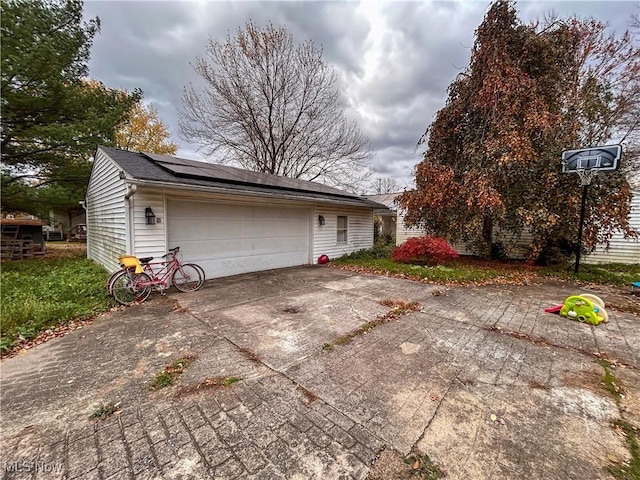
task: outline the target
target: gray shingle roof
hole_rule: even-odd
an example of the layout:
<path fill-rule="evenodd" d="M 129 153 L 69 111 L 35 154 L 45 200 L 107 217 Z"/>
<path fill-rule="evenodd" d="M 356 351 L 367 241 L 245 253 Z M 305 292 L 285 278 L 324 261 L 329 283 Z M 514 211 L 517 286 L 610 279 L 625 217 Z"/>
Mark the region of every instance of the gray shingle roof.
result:
<path fill-rule="evenodd" d="M 370 200 L 384 205 L 388 208 L 395 211 L 398 206 L 396 202 L 397 197 L 402 193 L 390 193 L 386 194 L 382 194 L 366 195 L 365 197 Z"/>
<path fill-rule="evenodd" d="M 101 146 L 97 147 L 108 155 L 131 179 L 162 183 L 171 183 L 182 186 L 186 189 L 190 187 L 209 187 L 213 190 L 221 190 L 234 193 L 255 194 L 270 194 L 280 197 L 302 200 L 324 201 L 355 206 L 364 206 L 377 209 L 384 208 L 384 205 L 357 195 L 318 183 L 264 173 L 249 171 L 227 166 L 185 159 L 177 157 L 147 153 L 140 153 Z"/>

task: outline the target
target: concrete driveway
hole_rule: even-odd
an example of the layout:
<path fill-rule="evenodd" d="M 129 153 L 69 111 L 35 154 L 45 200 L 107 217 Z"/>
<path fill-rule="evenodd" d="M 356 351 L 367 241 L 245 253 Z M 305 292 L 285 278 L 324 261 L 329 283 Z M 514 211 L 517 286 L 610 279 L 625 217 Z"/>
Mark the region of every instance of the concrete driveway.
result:
<path fill-rule="evenodd" d="M 450 288 L 385 277 L 365 276 L 329 267 L 299 267 L 210 281 L 197 293 L 153 296 L 145 303 L 105 314 L 87 326 L 0 363 L 2 478 L 136 478 L 375 479 L 406 478 L 423 471 L 423 463 L 402 461 L 410 453 L 429 456 L 450 479 L 559 479 L 612 478 L 606 469 L 630 458 L 622 431 L 613 424 L 620 419 L 640 427 L 640 318 L 624 309 L 610 311 L 610 323 L 592 327 L 542 312 L 545 307 L 560 303 L 577 289 L 564 285 L 509 286 Z M 148 387 L 153 376 L 174 359 L 187 356 L 195 358 L 175 385 L 154 392 Z M 119 412 L 100 420 L 89 419 L 100 405 L 117 404 Z M 616 305 L 639 305 L 632 297 L 609 299 L 606 292 L 594 291 Z M 619 395 L 609 392 L 602 380 L 606 368 L 613 377 Z M 393 310 L 393 305 L 405 305 L 418 301 L 418 311 Z M 228 386 L 219 386 L 220 378 L 242 379 Z"/>

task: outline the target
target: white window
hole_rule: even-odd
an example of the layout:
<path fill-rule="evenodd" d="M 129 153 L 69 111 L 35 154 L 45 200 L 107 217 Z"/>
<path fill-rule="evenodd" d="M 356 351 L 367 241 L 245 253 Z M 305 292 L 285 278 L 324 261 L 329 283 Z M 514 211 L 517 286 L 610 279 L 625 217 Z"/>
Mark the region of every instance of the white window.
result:
<path fill-rule="evenodd" d="M 348 216 L 337 216 L 337 243 L 347 243 L 348 235 Z"/>

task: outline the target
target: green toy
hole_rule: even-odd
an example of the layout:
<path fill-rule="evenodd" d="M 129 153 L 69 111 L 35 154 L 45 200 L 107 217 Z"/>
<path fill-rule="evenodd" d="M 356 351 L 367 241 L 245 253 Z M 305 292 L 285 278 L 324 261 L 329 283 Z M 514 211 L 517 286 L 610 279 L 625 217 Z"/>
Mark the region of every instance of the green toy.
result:
<path fill-rule="evenodd" d="M 598 325 L 602 322 L 608 321 L 608 315 L 604 308 L 604 302 L 597 296 L 589 294 L 571 296 L 566 299 L 559 313 L 563 316 L 583 323 L 587 323 L 593 325 Z"/>

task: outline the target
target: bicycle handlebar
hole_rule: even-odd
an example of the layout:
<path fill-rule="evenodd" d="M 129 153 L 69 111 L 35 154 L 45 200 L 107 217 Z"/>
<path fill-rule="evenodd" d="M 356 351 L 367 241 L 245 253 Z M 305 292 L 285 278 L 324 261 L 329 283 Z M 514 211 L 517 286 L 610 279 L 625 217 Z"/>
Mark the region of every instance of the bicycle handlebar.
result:
<path fill-rule="evenodd" d="M 178 245 L 177 247 L 171 248 L 170 248 L 168 253 L 162 256 L 162 258 L 164 258 L 171 254 L 174 256 L 179 252 L 180 248 Z"/>

